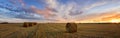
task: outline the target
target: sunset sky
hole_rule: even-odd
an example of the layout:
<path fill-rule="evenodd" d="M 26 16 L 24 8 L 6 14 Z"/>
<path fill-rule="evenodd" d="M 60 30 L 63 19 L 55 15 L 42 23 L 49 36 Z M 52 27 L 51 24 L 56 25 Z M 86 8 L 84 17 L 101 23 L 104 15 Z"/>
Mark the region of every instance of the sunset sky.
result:
<path fill-rule="evenodd" d="M 116 21 L 120 22 L 120 0 L 0 0 L 0 22 L 112 22 Z"/>

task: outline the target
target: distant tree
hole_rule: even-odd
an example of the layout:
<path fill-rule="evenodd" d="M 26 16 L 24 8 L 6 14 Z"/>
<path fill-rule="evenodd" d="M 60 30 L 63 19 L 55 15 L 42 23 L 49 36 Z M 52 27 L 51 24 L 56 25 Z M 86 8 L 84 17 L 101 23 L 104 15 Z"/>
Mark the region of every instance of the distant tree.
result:
<path fill-rule="evenodd" d="M 8 22 L 3 22 L 1 23 L 0 24 L 8 24 Z"/>

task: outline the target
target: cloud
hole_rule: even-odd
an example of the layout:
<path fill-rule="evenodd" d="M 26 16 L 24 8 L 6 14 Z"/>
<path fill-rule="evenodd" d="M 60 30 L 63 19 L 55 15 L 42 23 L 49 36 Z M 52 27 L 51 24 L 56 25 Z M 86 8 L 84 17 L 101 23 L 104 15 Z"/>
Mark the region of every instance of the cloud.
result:
<path fill-rule="evenodd" d="M 48 4 L 48 7 L 49 7 L 56 10 L 56 14 L 57 16 L 54 19 L 57 19 L 57 20 L 64 20 L 64 21 L 68 21 L 69 20 L 69 21 L 75 21 L 75 20 L 79 19 L 79 20 L 87 20 L 87 19 L 92 19 L 96 17 L 99 17 L 99 15 L 100 15 L 105 12 L 99 12 L 99 13 L 96 13 L 95 11 L 93 11 L 93 13 L 89 11 L 94 10 L 93 8 L 100 9 L 95 7 L 100 7 L 101 6 L 102 7 L 102 6 L 110 5 L 109 3 L 115 2 L 114 1 L 109 1 L 109 0 L 101 0 L 101 1 L 97 1 L 90 4 L 89 4 L 89 2 L 92 2 L 92 1 L 88 1 L 88 3 L 85 3 L 86 5 L 81 6 L 82 5 L 74 1 L 70 1 L 68 3 L 62 4 L 58 1 L 57 0 L 46 0 L 47 5 Z M 104 10 L 101 10 L 101 11 L 104 11 Z M 59 19 L 57 19 L 58 17 Z M 81 7 L 83 7 L 81 8 Z M 77 0 L 78 1 L 78 0 Z M 84 2 L 83 2 L 84 3 Z M 54 12 L 54 11 L 53 11 Z"/>
<path fill-rule="evenodd" d="M 107 2 L 97 2 L 95 3 L 94 3 L 88 6 L 86 6 L 82 9 L 86 10 L 89 10 L 95 7 L 101 6 L 107 4 Z"/>
<path fill-rule="evenodd" d="M 58 4 L 57 0 L 46 0 L 46 4 L 51 8 L 56 8 Z"/>
<path fill-rule="evenodd" d="M 55 18 L 55 19 L 60 20 L 67 20 L 65 21 L 70 20 L 74 19 L 75 16 L 78 15 L 82 14 L 80 9 L 75 9 L 80 6 L 75 2 L 72 2 L 64 4 L 61 4 L 59 1 L 55 0 L 46 0 L 46 2 L 48 5 L 48 7 L 52 8 L 50 9 L 55 9 L 57 11 L 52 11 L 53 13 L 56 12 L 55 14 L 57 15 Z M 62 19 L 57 19 L 57 18 L 61 18 Z"/>
<path fill-rule="evenodd" d="M 51 22 L 49 21 L 54 22 L 60 21 L 63 22 L 76 21 L 89 20 L 93 20 L 96 18 L 102 19 L 101 18 L 116 14 L 120 14 L 118 13 L 113 13 L 112 11 L 116 12 L 116 10 L 119 10 L 119 0 L 97 0 L 93 1 L 87 0 L 88 1 L 80 0 L 65 0 L 66 2 L 64 3 L 63 1 L 55 0 L 44 0 L 45 4 L 45 9 L 39 9 L 40 7 L 36 5 L 32 5 L 32 7 L 30 3 L 30 5 L 28 5 L 22 0 L 10 0 L 11 2 L 4 3 L 0 3 L 0 12 L 1 16 L 8 17 L 9 17 L 9 19 L 12 18 L 10 19 L 14 18 L 18 20 L 18 19 L 23 20 L 24 20 L 28 21 L 33 20 L 38 22 L 38 20 L 40 21 L 44 21 L 48 22 L 46 21 Z M 34 1 L 39 1 L 39 2 L 43 0 L 36 0 Z M 6 20 L 9 21 L 7 18 Z"/>
<path fill-rule="evenodd" d="M 0 18 L 1 20 L 0 21 L 8 21 L 9 23 L 10 21 L 17 22 L 18 21 L 19 22 L 20 21 L 20 22 L 25 22 L 25 21 L 36 21 L 36 22 L 39 22 L 39 21 L 46 21 L 47 22 L 47 21 L 57 21 L 57 20 L 53 20 L 53 19 L 46 19 L 48 18 L 55 15 L 54 14 L 50 13 L 51 9 L 47 8 L 45 10 L 40 10 L 38 8 L 35 7 L 34 9 L 34 6 L 30 7 L 30 8 L 25 8 L 23 6 L 20 5 L 18 8 L 16 5 L 15 7 L 10 7 L 10 6 L 14 6 L 16 4 L 10 3 L 10 1 L 9 2 L 7 1 L 7 3 L 0 3 L 0 16 L 2 17 Z M 21 1 L 21 3 L 23 3 L 22 1 L 24 0 L 18 0 Z M 15 2 L 16 3 L 15 1 L 12 0 L 12 2 Z M 7 5 L 10 5 L 10 6 L 7 6 Z M 10 20 L 10 19 L 13 19 L 13 20 Z M 6 17 L 5 19 L 4 17 Z M 14 18 L 16 18 L 14 19 Z M 21 19 L 19 20 L 19 19 Z M 16 20 L 18 20 L 16 21 Z M 8 4 L 7 4 L 8 3 Z M 38 21 L 39 20 L 39 21 Z"/>
<path fill-rule="evenodd" d="M 52 14 L 51 12 L 51 9 L 47 8 L 44 10 L 37 9 L 35 6 L 31 6 L 31 9 L 35 12 L 39 14 L 45 16 L 43 17 L 48 18 L 55 15 L 56 14 Z"/>
<path fill-rule="evenodd" d="M 84 15 L 84 16 L 80 18 L 79 16 L 78 18 L 80 19 L 76 19 L 79 21 L 87 21 L 85 22 L 92 21 L 96 21 L 94 22 L 99 21 L 105 21 L 100 19 L 104 19 L 102 18 L 110 19 L 108 17 L 119 18 L 115 15 L 119 15 L 120 13 L 119 9 L 120 11 L 119 7 L 120 9 L 119 5 L 118 7 L 113 7 L 109 9 L 108 9 L 104 12 L 99 12 L 87 15 Z M 115 16 L 116 16 L 117 17 L 115 17 Z M 111 18 L 111 19 L 112 19 L 113 18 Z"/>

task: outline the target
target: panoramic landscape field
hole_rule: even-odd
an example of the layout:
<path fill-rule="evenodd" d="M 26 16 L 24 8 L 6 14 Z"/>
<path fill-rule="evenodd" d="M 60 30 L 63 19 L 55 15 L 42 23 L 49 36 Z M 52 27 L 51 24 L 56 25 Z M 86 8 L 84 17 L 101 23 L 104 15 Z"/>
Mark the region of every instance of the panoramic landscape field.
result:
<path fill-rule="evenodd" d="M 120 24 L 118 23 L 77 23 L 77 32 L 73 33 L 67 33 L 66 30 L 66 26 L 65 28 L 66 24 L 67 23 L 40 23 L 31 27 L 23 27 L 23 24 L 22 23 L 14 24 L 10 23 L 12 24 L 0 24 L 0 38 L 120 38 Z"/>
<path fill-rule="evenodd" d="M 0 0 L 0 38 L 120 38 L 120 0 Z"/>

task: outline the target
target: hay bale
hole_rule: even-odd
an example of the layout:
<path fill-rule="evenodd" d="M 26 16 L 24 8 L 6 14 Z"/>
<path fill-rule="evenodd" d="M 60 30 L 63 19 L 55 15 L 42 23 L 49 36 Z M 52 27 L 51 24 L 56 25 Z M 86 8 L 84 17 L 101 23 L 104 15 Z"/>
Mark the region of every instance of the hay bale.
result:
<path fill-rule="evenodd" d="M 33 26 L 37 24 L 36 22 L 24 22 L 23 27 L 28 27 Z"/>
<path fill-rule="evenodd" d="M 28 22 L 24 22 L 23 27 L 29 27 L 29 23 Z"/>
<path fill-rule="evenodd" d="M 73 23 L 67 23 L 66 25 L 66 29 L 68 33 L 72 33 L 77 32 L 77 24 Z"/>
<path fill-rule="evenodd" d="M 28 26 L 33 26 L 38 24 L 35 22 L 30 22 L 30 25 Z"/>
<path fill-rule="evenodd" d="M 29 23 L 29 26 L 33 26 L 33 23 Z"/>
<path fill-rule="evenodd" d="M 37 25 L 37 23 L 35 22 L 33 22 L 33 25 Z"/>

